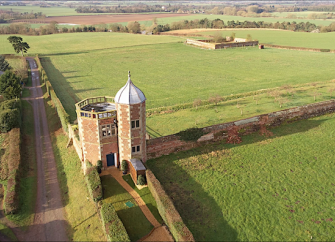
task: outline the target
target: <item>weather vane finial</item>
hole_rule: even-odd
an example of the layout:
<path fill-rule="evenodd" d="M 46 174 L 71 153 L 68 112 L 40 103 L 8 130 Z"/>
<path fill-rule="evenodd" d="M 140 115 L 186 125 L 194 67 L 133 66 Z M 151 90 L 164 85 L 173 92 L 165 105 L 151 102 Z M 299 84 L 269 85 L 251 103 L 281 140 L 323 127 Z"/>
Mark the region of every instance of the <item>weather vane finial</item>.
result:
<path fill-rule="evenodd" d="M 129 70 L 128 72 L 128 77 L 130 78 L 131 77 L 130 72 Z"/>

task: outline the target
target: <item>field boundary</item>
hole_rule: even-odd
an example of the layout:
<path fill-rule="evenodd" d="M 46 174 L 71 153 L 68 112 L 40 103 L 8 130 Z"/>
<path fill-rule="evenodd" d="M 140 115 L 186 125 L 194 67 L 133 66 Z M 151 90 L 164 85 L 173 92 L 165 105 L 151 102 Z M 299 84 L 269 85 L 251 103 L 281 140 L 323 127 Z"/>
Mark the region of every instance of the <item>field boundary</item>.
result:
<path fill-rule="evenodd" d="M 46 86 L 47 92 L 48 94 L 51 98 L 55 105 L 56 110 L 61 122 L 62 127 L 65 132 L 68 133 L 68 124 L 70 124 L 70 117 L 68 113 L 65 110 L 55 91 L 54 90 L 44 69 L 41 61 L 39 57 L 37 55 L 35 59 L 38 66 L 40 77 L 40 78 Z"/>
<path fill-rule="evenodd" d="M 9 133 L 9 145 L 8 150 L 9 148 L 8 167 L 8 179 L 6 192 L 4 200 L 4 206 L 5 214 L 12 214 L 16 213 L 19 209 L 19 192 L 18 192 L 20 185 L 20 173 L 23 171 L 20 171 L 21 163 L 21 152 L 20 154 L 21 146 L 21 132 L 20 128 L 13 128 Z"/>
<path fill-rule="evenodd" d="M 231 143 L 237 143 L 241 142 L 240 136 L 249 134 L 261 131 L 261 134 L 269 134 L 266 128 L 273 127 L 292 122 L 335 112 L 335 99 L 327 101 L 292 108 L 270 113 L 256 116 L 249 118 L 226 123 L 217 124 L 199 129 L 195 128 L 184 131 L 189 137 L 193 137 L 193 140 L 188 140 L 182 139 L 182 132 L 175 134 L 152 139 L 147 140 L 147 159 L 159 158 L 160 156 L 185 150 L 189 150 L 209 143 L 213 143 L 225 140 Z"/>
<path fill-rule="evenodd" d="M 263 43 L 260 44 L 265 46 L 264 47 L 274 48 L 279 49 L 298 50 L 304 51 L 321 52 L 326 52 L 335 53 L 335 50 L 327 49 L 311 48 L 301 47 L 287 46 L 275 45 Z"/>

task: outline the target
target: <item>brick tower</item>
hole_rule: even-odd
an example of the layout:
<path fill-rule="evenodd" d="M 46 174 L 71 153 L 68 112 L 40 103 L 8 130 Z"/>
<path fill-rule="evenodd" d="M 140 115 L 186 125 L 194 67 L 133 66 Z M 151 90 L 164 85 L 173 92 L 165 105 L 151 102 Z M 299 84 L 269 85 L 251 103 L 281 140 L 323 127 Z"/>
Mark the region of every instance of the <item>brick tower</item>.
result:
<path fill-rule="evenodd" d="M 93 98 L 87 98 L 76 104 L 76 109 L 78 120 L 79 135 L 82 148 L 82 153 L 83 161 L 86 160 L 95 165 L 97 165 L 97 161 L 101 160 L 105 169 L 111 166 L 119 166 L 118 153 L 119 153 L 118 148 L 117 125 L 116 127 L 117 119 L 116 108 L 114 102 L 114 98 L 110 97 L 95 97 Z"/>
<path fill-rule="evenodd" d="M 135 86 L 131 80 L 129 71 L 128 80 L 125 86 L 121 88 L 118 92 L 115 97 L 116 111 L 117 109 L 118 131 L 119 159 L 120 161 L 125 160 L 129 163 L 131 159 L 136 158 L 142 160 L 142 162 L 146 162 L 146 117 L 145 96 L 141 90 Z"/>

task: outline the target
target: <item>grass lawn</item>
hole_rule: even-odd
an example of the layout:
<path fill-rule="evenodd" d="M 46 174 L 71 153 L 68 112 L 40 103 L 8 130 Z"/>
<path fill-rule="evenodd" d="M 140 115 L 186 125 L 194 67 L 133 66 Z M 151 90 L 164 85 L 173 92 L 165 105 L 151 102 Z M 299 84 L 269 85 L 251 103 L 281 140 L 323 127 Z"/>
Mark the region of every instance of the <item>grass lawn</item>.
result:
<path fill-rule="evenodd" d="M 151 212 L 155 217 L 159 223 L 163 223 L 163 220 L 160 215 L 157 208 L 157 204 L 150 191 L 148 187 L 142 188 L 140 191 L 135 185 L 129 173 L 128 175 L 124 175 L 123 178 L 141 197 Z"/>
<path fill-rule="evenodd" d="M 316 48 L 331 49 L 335 49 L 335 45 L 334 41 L 332 41 L 335 37 L 335 32 L 317 34 L 304 32 L 279 31 L 277 30 L 265 30 L 259 29 L 241 30 L 236 29 L 232 30 L 226 30 L 221 31 L 223 36 L 230 36 L 232 32 L 236 33 L 236 37 L 241 38 L 246 38 L 249 33 L 253 39 L 257 39 L 261 43 L 277 45 L 292 46 L 297 47 Z M 215 31 L 207 31 L 201 32 L 197 32 L 196 34 L 210 35 L 214 35 Z"/>
<path fill-rule="evenodd" d="M 6 236 L 12 240 L 13 241 L 17 241 L 17 239 L 15 235 L 12 230 L 5 225 L 0 223 L 0 233 Z"/>
<path fill-rule="evenodd" d="M 102 51 L 89 51 L 85 53 L 80 53 L 57 55 L 43 58 L 43 64 L 59 97 L 72 120 L 76 120 L 75 103 L 85 98 L 103 95 L 114 96 L 119 89 L 124 85 L 127 79 L 127 71 L 131 69 L 133 82 L 144 92 L 147 98 L 147 109 L 192 102 L 197 98 L 206 99 L 215 94 L 228 95 L 287 85 L 309 83 L 317 81 L 328 81 L 334 79 L 333 66 L 335 55 L 331 53 L 323 53 L 270 49 L 260 50 L 256 47 L 213 51 L 198 49 L 178 43 L 165 43 L 148 46 L 144 45 L 121 48 L 113 48 Z"/>
<path fill-rule="evenodd" d="M 89 199 L 89 195 L 87 187 L 81 167 L 81 164 L 77 154 L 73 147 L 66 148 L 68 137 L 59 130 L 60 126 L 60 120 L 55 118 L 57 114 L 50 100 L 45 101 L 49 125 L 49 128 L 52 133 L 52 140 L 54 153 L 57 164 L 58 179 L 60 183 L 63 203 L 68 224 L 68 231 L 69 239 L 75 241 L 101 241 L 106 240 L 102 227 L 94 202 Z"/>
<path fill-rule="evenodd" d="M 18 225 L 25 229 L 33 222 L 36 196 L 36 168 L 35 149 L 34 126 L 33 109 L 31 105 L 26 101 L 22 101 L 22 116 L 23 118 L 21 130 L 21 136 L 22 140 L 21 147 L 21 159 L 22 165 L 20 169 L 22 174 L 19 184 L 19 193 L 20 209 L 17 214 L 9 215 L 6 217 Z"/>
<path fill-rule="evenodd" d="M 25 60 L 23 60 L 19 57 L 15 58 L 7 57 L 6 60 L 9 64 L 14 70 L 19 70 L 25 68 L 24 64 Z M 14 49 L 13 52 L 12 54 L 14 54 Z"/>
<path fill-rule="evenodd" d="M 277 17 L 247 17 L 235 16 L 223 15 L 201 14 L 191 14 L 193 15 L 186 16 L 182 16 L 167 18 L 158 18 L 158 24 L 169 24 L 183 20 L 189 20 L 202 19 L 206 18 L 210 20 L 219 19 L 223 20 L 225 22 L 235 20 L 233 21 L 238 21 L 242 22 L 247 21 L 254 21 L 258 22 L 259 21 L 270 22 L 274 23 L 279 21 L 280 22 L 291 22 L 296 21 L 297 23 L 302 22 L 308 22 L 313 23 L 317 25 L 323 25 L 327 26 L 334 21 L 331 19 L 322 20 L 302 19 L 298 19 L 298 15 L 296 19 L 283 18 Z"/>
<path fill-rule="evenodd" d="M 179 110 L 174 112 L 168 111 L 164 111 L 160 114 L 151 115 L 146 119 L 147 131 L 152 138 L 173 134 L 192 127 L 196 127 L 200 128 L 217 124 L 229 122 L 285 109 L 315 103 L 313 94 L 317 94 L 316 99 L 317 102 L 326 101 L 334 98 L 334 95 L 331 96 L 329 90 L 335 89 L 335 82 L 333 81 L 316 84 L 314 88 L 312 85 L 307 85 L 297 86 L 290 90 L 294 90 L 293 95 L 289 93 L 282 87 L 276 90 L 280 93 L 280 97 L 277 102 L 271 94 L 270 90 L 261 94 L 221 102 L 216 105 L 214 103 L 207 105 Z M 283 106 L 279 106 L 281 102 Z"/>
<path fill-rule="evenodd" d="M 110 175 L 105 175 L 101 177 L 104 194 L 104 198 L 103 202 L 113 204 L 114 207 L 118 215 L 125 227 L 129 236 L 131 241 L 136 241 L 149 233 L 153 229 L 153 225 L 147 220 L 142 211 L 135 201 L 127 191 Z M 135 205 L 132 207 L 128 207 L 125 203 L 129 201 Z"/>
<path fill-rule="evenodd" d="M 225 144 L 209 145 L 201 148 L 170 155 L 148 161 L 147 165 L 161 182 L 197 241 L 213 240 L 220 241 L 301 241 L 306 240 L 327 241 L 335 239 L 334 224 L 335 167 L 334 165 L 335 155 L 332 148 L 335 144 L 334 136 L 335 128 L 335 115 L 331 114 L 282 126 L 271 130 L 274 135 L 270 139 L 256 134 L 242 137 L 243 142 L 238 145 Z"/>

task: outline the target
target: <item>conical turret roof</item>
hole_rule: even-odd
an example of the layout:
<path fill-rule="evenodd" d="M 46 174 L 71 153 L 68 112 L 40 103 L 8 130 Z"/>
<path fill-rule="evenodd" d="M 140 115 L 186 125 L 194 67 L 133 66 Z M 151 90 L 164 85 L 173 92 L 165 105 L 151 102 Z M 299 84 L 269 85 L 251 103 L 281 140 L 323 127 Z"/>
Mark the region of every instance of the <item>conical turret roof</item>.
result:
<path fill-rule="evenodd" d="M 143 102 L 147 99 L 146 98 L 144 94 L 140 89 L 135 86 L 131 80 L 130 75 L 130 71 L 128 74 L 128 80 L 125 86 L 122 87 L 117 93 L 115 97 L 115 102 L 119 104 L 138 104 Z"/>

